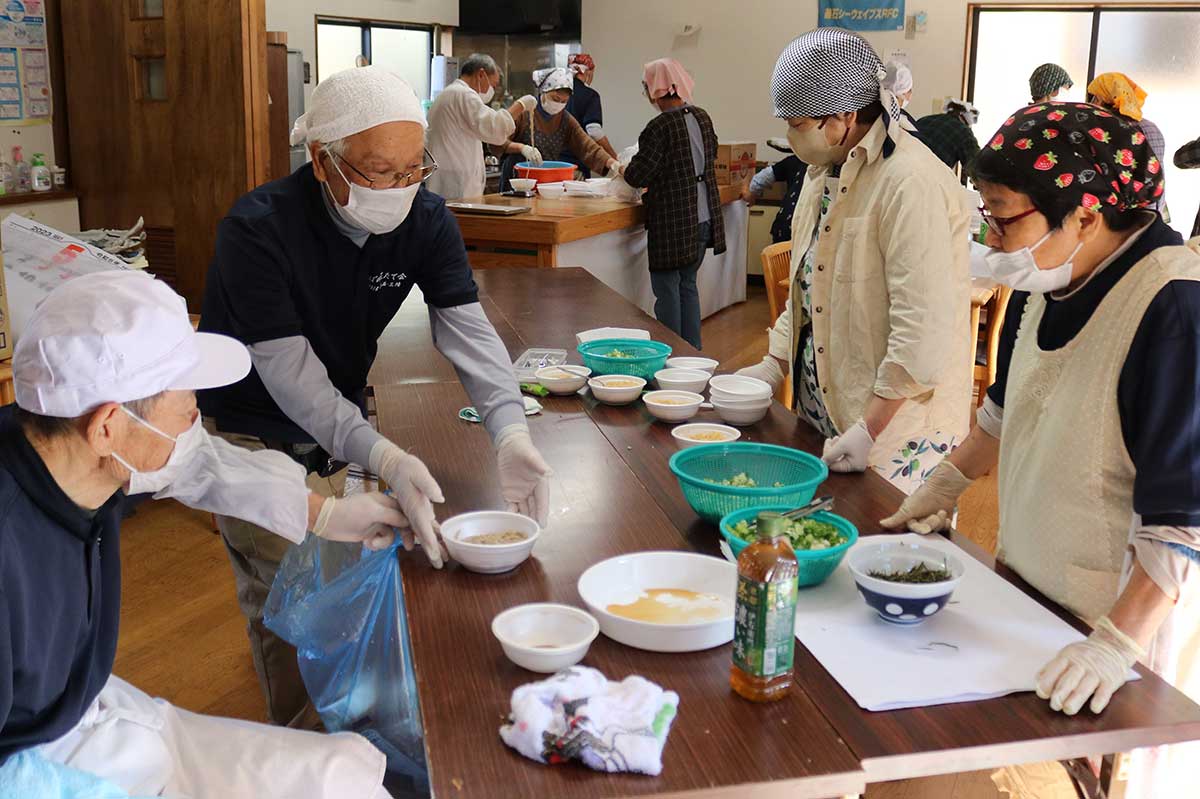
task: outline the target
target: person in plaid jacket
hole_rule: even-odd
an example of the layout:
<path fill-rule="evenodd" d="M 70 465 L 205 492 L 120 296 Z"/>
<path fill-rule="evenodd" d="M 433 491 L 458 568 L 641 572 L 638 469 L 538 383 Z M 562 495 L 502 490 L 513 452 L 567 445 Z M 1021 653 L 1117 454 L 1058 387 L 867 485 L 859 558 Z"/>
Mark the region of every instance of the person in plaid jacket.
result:
<path fill-rule="evenodd" d="M 656 318 L 698 349 L 701 345 L 699 296 L 696 277 L 709 246 L 718 254 L 725 252 L 725 239 L 719 191 L 714 168 L 718 140 L 709 113 L 691 104 L 693 81 L 683 67 L 674 59 L 660 59 L 645 65 L 643 83 L 646 96 L 660 112 L 639 135 L 638 152 L 624 170 L 624 179 L 633 187 L 648 189 L 645 199 L 647 209 L 648 255 Z"/>

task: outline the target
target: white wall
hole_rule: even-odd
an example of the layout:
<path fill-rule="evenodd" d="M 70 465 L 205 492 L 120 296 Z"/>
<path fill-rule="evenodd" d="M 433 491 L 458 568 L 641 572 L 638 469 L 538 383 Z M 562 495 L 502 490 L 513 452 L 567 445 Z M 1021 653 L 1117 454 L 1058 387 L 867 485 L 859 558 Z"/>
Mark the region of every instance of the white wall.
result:
<path fill-rule="evenodd" d="M 459 10 L 458 0 L 266 0 L 267 31 L 287 31 L 289 48 L 302 50 L 305 61 L 311 64 L 313 82 L 305 86 L 306 103 L 316 82 L 315 16 L 321 15 L 451 26 L 458 26 Z"/>
<path fill-rule="evenodd" d="M 772 71 L 779 53 L 795 36 L 817 27 L 817 0 L 583 0 L 582 50 L 593 55 L 598 66 L 594 86 L 603 96 L 605 129 L 618 149 L 636 141 L 637 135 L 654 112 L 641 93 L 641 64 L 659 57 L 674 57 L 684 64 L 696 81 L 695 102 L 710 112 L 719 136 L 724 141 L 746 140 L 759 142 L 759 159 L 764 158 L 765 138 L 785 134 L 784 124 L 773 117 L 769 90 Z M 910 0 L 906 4 L 909 15 L 924 10 L 928 15 L 927 31 L 908 41 L 903 31 L 863 33 L 884 60 L 894 48 L 908 52 L 916 83 L 910 112 L 919 117 L 929 113 L 944 97 L 962 95 L 968 0 Z M 674 35 L 685 24 L 703 26 L 698 34 L 685 38 Z M 1022 0 L 1026 3 L 1049 3 L 1053 0 Z M 1025 82 L 1027 75 L 1014 75 L 1014 80 Z"/>

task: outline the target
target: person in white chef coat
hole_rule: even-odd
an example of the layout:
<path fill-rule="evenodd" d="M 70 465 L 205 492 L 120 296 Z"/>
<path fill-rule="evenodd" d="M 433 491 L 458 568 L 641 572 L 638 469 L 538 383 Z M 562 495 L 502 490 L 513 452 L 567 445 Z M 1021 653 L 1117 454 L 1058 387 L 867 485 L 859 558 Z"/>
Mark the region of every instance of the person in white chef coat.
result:
<path fill-rule="evenodd" d="M 0 407 L 0 747 L 0 792 L 8 796 L 46 796 L 45 781 L 30 786 L 30 772 L 49 770 L 65 783 L 97 782 L 95 795 L 167 796 L 194 799 L 384 797 L 385 755 L 357 733 L 322 734 L 196 714 L 151 697 L 113 674 L 120 615 L 121 564 L 119 534 L 128 494 L 170 495 L 193 507 L 247 518 L 292 541 L 303 541 L 308 530 L 334 540 L 361 541 L 373 548 L 390 545 L 396 529 L 410 526 L 395 500 L 376 491 L 339 500 L 315 496 L 306 489 L 304 470 L 283 453 L 240 449 L 204 432 L 194 392 L 245 378 L 252 362 L 245 346 L 230 337 L 193 332 L 184 301 L 165 284 L 141 272 L 109 271 L 75 278 L 54 290 L 37 308 L 18 343 L 13 363 L 16 404 Z"/>
<path fill-rule="evenodd" d="M 501 145 L 514 133 L 517 118 L 533 111 L 538 102 L 531 94 L 522 97 L 508 109 L 492 109 L 490 104 L 501 81 L 500 69 L 490 55 L 476 53 L 469 56 L 462 62 L 460 77 L 442 91 L 434 101 L 428 112 L 428 147 L 439 167 L 426 184 L 430 190 L 446 199 L 459 199 L 478 196 L 484 194 L 485 172 L 482 144 Z"/>

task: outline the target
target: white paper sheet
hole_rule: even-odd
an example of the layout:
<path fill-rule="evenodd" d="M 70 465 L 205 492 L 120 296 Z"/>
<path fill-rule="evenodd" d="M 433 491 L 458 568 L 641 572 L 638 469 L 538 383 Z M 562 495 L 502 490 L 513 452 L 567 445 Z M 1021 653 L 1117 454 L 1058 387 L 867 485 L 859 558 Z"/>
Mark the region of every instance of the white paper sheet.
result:
<path fill-rule="evenodd" d="M 1082 635 L 990 569 L 941 537 L 908 535 L 903 539 L 947 550 L 963 561 L 966 574 L 944 610 L 918 625 L 904 626 L 883 621 L 860 597 L 846 562 L 853 550 L 824 584 L 800 591 L 795 628 L 797 638 L 864 709 L 876 711 L 980 700 L 1035 689 L 1035 675 L 1063 646 L 1083 639 Z M 855 547 L 870 546 L 871 536 L 861 539 Z"/>

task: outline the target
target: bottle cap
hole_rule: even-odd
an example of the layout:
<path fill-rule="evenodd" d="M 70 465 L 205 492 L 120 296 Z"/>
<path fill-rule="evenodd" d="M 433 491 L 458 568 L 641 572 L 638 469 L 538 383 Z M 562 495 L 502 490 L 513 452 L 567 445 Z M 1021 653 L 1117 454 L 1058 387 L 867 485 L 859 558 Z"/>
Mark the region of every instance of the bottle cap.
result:
<path fill-rule="evenodd" d="M 786 528 L 787 520 L 782 514 L 775 512 L 765 511 L 758 514 L 757 521 L 758 538 L 768 540 L 786 535 Z"/>

